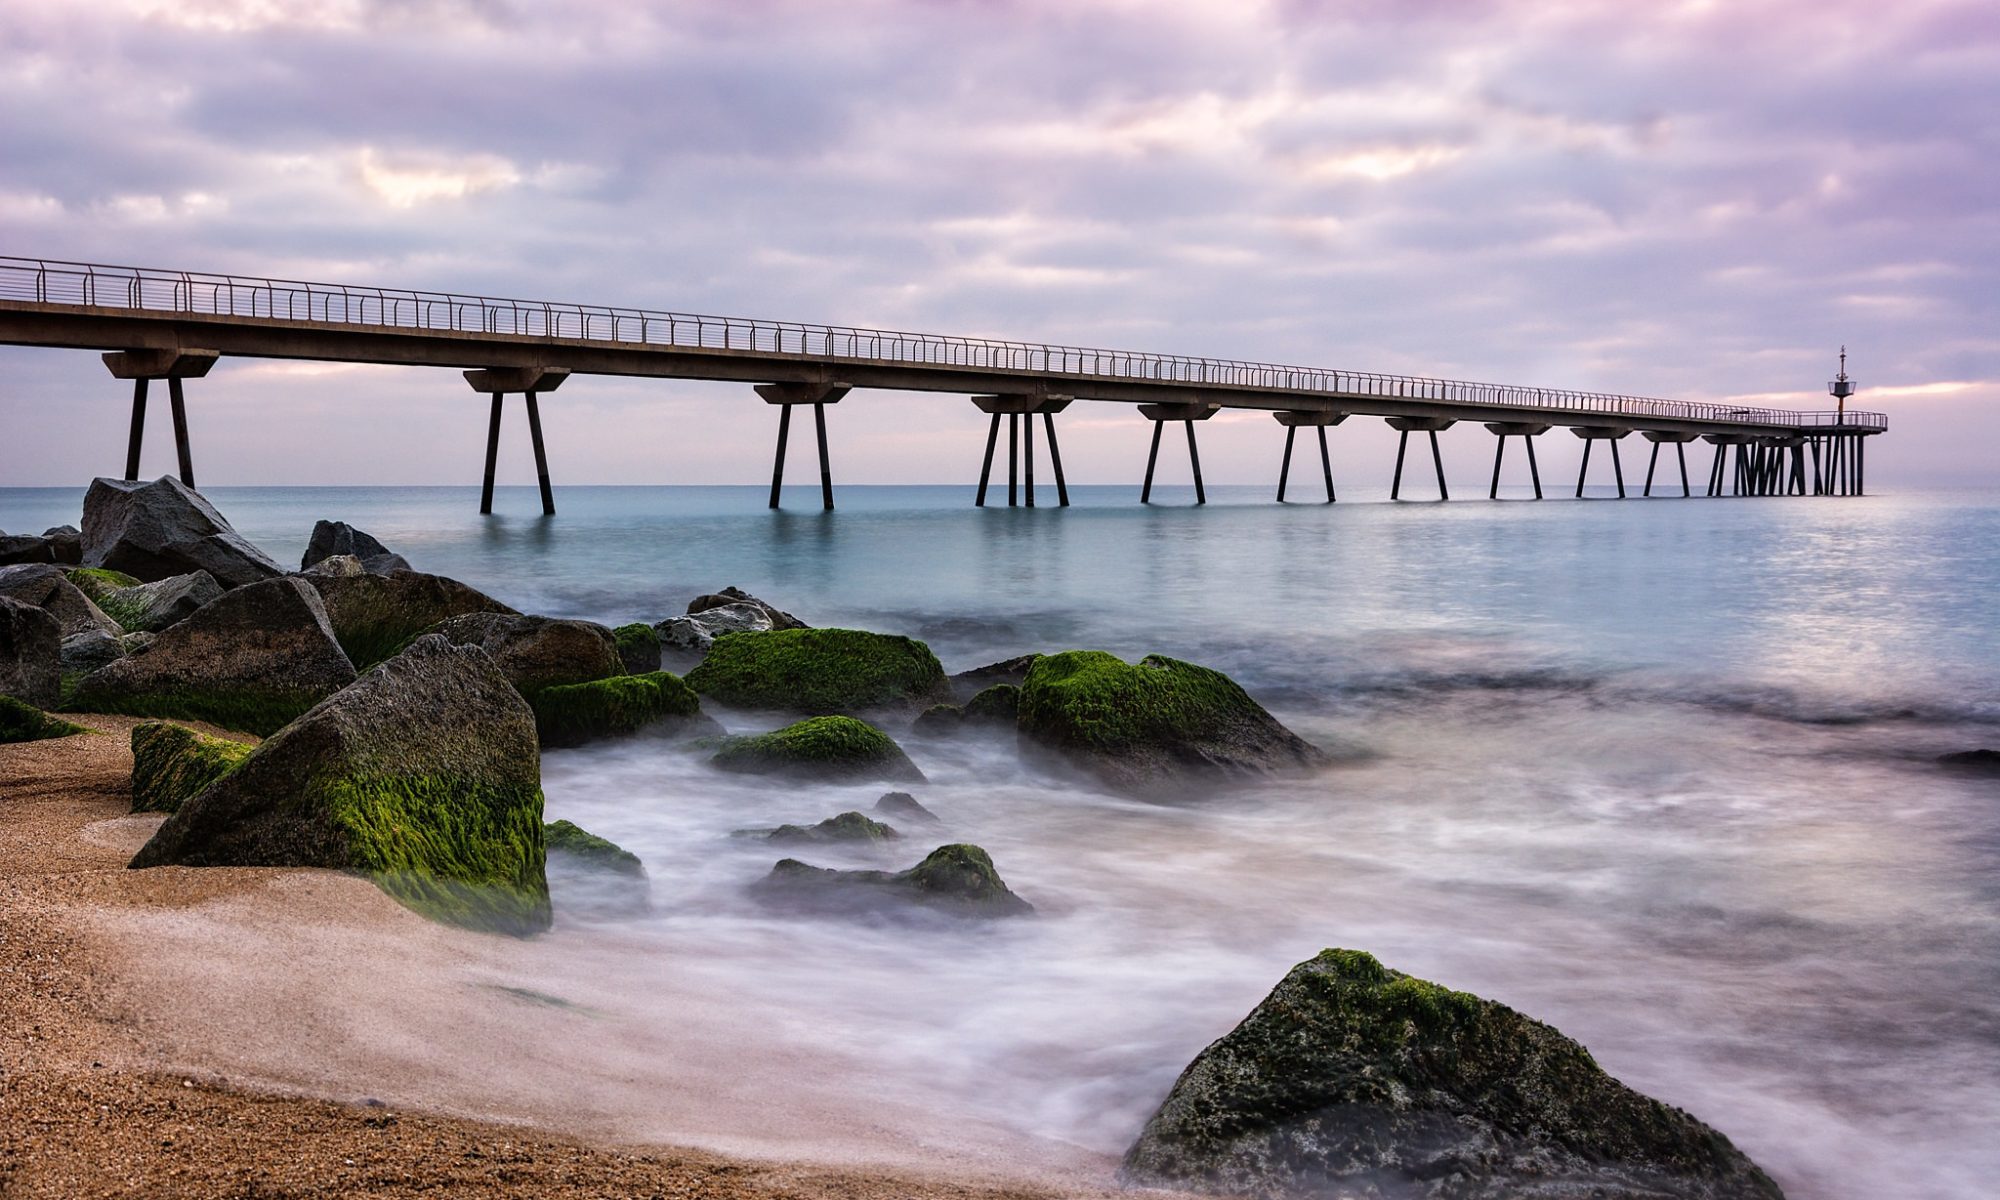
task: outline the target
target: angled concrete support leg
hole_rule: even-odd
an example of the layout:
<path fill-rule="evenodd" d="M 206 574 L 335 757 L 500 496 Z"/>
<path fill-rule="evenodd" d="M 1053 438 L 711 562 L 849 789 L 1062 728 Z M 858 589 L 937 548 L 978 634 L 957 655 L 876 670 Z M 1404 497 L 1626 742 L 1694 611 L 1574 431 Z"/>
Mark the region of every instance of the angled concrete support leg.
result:
<path fill-rule="evenodd" d="M 789 426 L 792 412 L 792 405 L 782 405 L 780 409 L 780 419 L 777 436 L 771 488 L 769 498 L 768 507 L 775 510 L 781 507 L 782 481 L 788 445 Z"/>
<path fill-rule="evenodd" d="M 1586 480 L 1591 449 L 1596 441 L 1609 441 L 1618 497 L 1626 499 L 1626 492 L 1617 442 L 1631 433 L 1631 429 L 1607 426 L 1581 426 L 1572 428 L 1571 432 L 1586 443 L 1576 491 L 1576 498 L 1582 498 Z"/>
<path fill-rule="evenodd" d="M 1536 498 L 1542 498 L 1538 466 L 1535 456 L 1534 440 L 1552 428 L 1547 424 L 1523 422 L 1487 422 L 1486 427 L 1496 435 L 1497 443 L 1492 480 L 1489 489 L 1489 499 L 1497 499 L 1497 492 L 1506 441 L 1509 436 L 1518 436 L 1522 438 L 1527 451 Z"/>
<path fill-rule="evenodd" d="M 1069 501 L 1059 447 L 1056 436 L 1054 421 L 1054 411 L 1045 407 L 1042 413 L 1051 462 L 1058 491 L 1059 507 L 1069 507 Z"/>
<path fill-rule="evenodd" d="M 555 509 L 536 392 L 531 390 L 524 392 L 524 397 L 536 467 L 541 501 L 544 515 L 554 515 Z"/>
<path fill-rule="evenodd" d="M 1403 434 L 1399 441 L 1396 469 L 1391 495 L 1392 500 L 1399 498 L 1401 476 L 1407 445 L 1407 433 L 1412 432 L 1426 432 L 1429 436 L 1440 501 L 1448 501 L 1449 497 L 1437 434 L 1453 426 L 1457 420 L 1449 418 L 1417 417 L 1388 417 L 1386 423 Z"/>
<path fill-rule="evenodd" d="M 1203 402 L 1143 403 L 1138 406 L 1139 413 L 1153 423 L 1147 470 L 1141 498 L 1142 503 L 1149 503 L 1163 423 L 1176 420 L 1185 424 L 1197 505 L 1205 504 L 1205 487 L 1201 473 L 1194 423 L 1212 417 L 1220 406 Z"/>
<path fill-rule="evenodd" d="M 1150 504 L 1150 494 L 1152 489 L 1161 437 L 1162 422 L 1153 422 L 1149 451 L 1142 487 L 1141 504 Z"/>
<path fill-rule="evenodd" d="M 781 416 L 770 503 L 771 508 L 780 508 L 783 473 L 791 409 L 799 405 L 813 406 L 820 473 L 823 510 L 832 511 L 834 506 L 830 469 L 830 459 L 825 420 L 825 406 L 836 403 L 852 389 L 847 384 L 785 382 L 755 385 L 754 390 L 767 403 L 781 407 Z"/>
<path fill-rule="evenodd" d="M 1274 418 L 1287 429 L 1277 500 L 1282 503 L 1285 499 L 1296 431 L 1300 426 L 1313 427 L 1317 436 L 1328 502 L 1334 502 L 1335 498 L 1326 432 L 1327 428 L 1339 424 L 1346 419 L 1348 413 L 1332 410 L 1292 410 L 1273 413 Z"/>
<path fill-rule="evenodd" d="M 135 380 L 132 405 L 127 459 L 124 478 L 128 481 L 136 481 L 139 475 L 144 426 L 148 399 L 148 380 L 142 377 Z"/>
<path fill-rule="evenodd" d="M 993 413 L 991 419 L 975 501 L 975 507 L 985 507 L 993 461 L 997 445 L 998 432 L 1002 418 L 1000 413 Z"/>
<path fill-rule="evenodd" d="M 486 447 L 480 508 L 481 515 L 491 515 L 497 460 L 497 450 L 502 419 L 504 392 L 491 392 L 488 436 Z"/>
<path fill-rule="evenodd" d="M 1008 490 L 1010 507 L 1020 504 L 1025 490 L 1025 506 L 1034 508 L 1034 419 L 1038 413 L 1042 418 L 1051 464 L 1055 473 L 1060 507 L 1069 503 L 1053 418 L 1071 403 L 1071 398 L 1034 393 L 1012 393 L 972 396 L 972 403 L 991 417 L 985 466 L 982 470 L 982 485 L 976 505 L 982 506 L 986 489 L 984 480 L 996 451 L 1001 418 L 1006 417 L 1008 432 Z"/>
<path fill-rule="evenodd" d="M 174 430 L 179 477 L 188 488 L 195 488 L 182 380 L 204 377 L 220 356 L 215 350 L 153 349 L 104 353 L 101 358 L 114 379 L 135 381 L 126 463 L 126 480 L 138 479 L 150 380 L 163 379 L 168 383 L 171 421 Z"/>
<path fill-rule="evenodd" d="M 192 490 L 196 487 L 191 462 L 191 451 L 181 378 L 177 376 L 170 376 L 168 380 L 171 416 L 173 425 L 180 476 L 183 484 Z"/>
<path fill-rule="evenodd" d="M 1277 502 L 1284 503 L 1289 471 L 1296 431 L 1296 427 L 1287 427 L 1285 441 L 1281 462 L 1281 468 L 1276 497 Z"/>
<path fill-rule="evenodd" d="M 569 376 L 568 368 L 532 367 L 508 367 L 467 370 L 462 374 L 473 391 L 491 395 L 489 422 L 480 512 L 491 514 L 503 403 L 505 394 L 519 392 L 524 399 L 544 515 L 553 515 L 555 511 L 540 417 L 538 394 L 556 390 Z"/>

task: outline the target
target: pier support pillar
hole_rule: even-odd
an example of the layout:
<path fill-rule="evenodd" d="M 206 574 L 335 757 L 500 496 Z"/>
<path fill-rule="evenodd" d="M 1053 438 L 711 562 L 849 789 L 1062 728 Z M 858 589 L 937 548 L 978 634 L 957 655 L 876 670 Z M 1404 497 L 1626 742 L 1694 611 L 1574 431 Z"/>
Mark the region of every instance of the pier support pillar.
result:
<path fill-rule="evenodd" d="M 1650 497 L 1661 446 L 1670 443 L 1676 447 L 1684 499 L 1691 496 L 1691 488 L 1688 474 L 1685 447 L 1687 443 L 1696 439 L 1699 435 L 1691 433 L 1660 431 L 1643 431 L 1643 436 L 1652 444 L 1645 484 L 1642 493 L 1642 497 Z"/>
<path fill-rule="evenodd" d="M 186 487 L 195 488 L 182 380 L 204 377 L 220 357 L 217 351 L 173 349 L 169 350 L 139 350 L 104 353 L 102 359 L 114 379 L 132 379 L 134 387 L 124 479 L 138 479 L 150 380 L 163 379 L 168 383 L 171 419 L 175 438 L 179 476 Z"/>
<path fill-rule="evenodd" d="M 1200 402 L 1143 404 L 1138 406 L 1139 413 L 1153 423 L 1149 452 L 1142 490 L 1141 504 L 1149 503 L 1164 423 L 1173 421 L 1184 423 L 1197 504 L 1206 504 L 1205 489 L 1199 461 L 1195 422 L 1209 419 L 1219 410 L 1217 405 Z"/>
<path fill-rule="evenodd" d="M 1016 394 L 972 396 L 974 405 L 992 417 L 974 506 L 985 507 L 1002 416 L 1008 424 L 1008 506 L 1017 506 L 1024 492 L 1026 507 L 1035 507 L 1034 422 L 1036 415 L 1042 416 L 1045 439 L 1056 482 L 1059 507 L 1068 507 L 1069 501 L 1053 417 L 1068 407 L 1072 398 Z"/>
<path fill-rule="evenodd" d="M 1328 427 L 1340 424 L 1350 414 L 1334 411 L 1280 411 L 1273 414 L 1278 423 L 1285 427 L 1286 435 L 1276 498 L 1279 503 L 1285 503 L 1289 471 L 1297 427 L 1314 427 L 1317 436 L 1327 503 L 1334 503 L 1337 499 L 1331 470 L 1326 431 Z"/>
<path fill-rule="evenodd" d="M 1456 424 L 1456 419 L 1423 417 L 1388 417 L 1385 422 L 1400 433 L 1396 464 L 1392 481 L 1391 500 L 1400 499 L 1400 483 L 1406 455 L 1408 435 L 1411 431 L 1428 433 L 1441 501 L 1449 501 L 1449 496 L 1437 434 Z"/>
<path fill-rule="evenodd" d="M 1621 500 L 1627 497 L 1617 442 L 1632 431 L 1628 429 L 1606 426 L 1580 426 L 1570 429 L 1573 434 L 1584 441 L 1584 451 L 1575 493 L 1575 498 L 1582 498 L 1587 475 L 1592 445 L 1599 441 L 1608 442 L 1611 451 L 1618 496 Z"/>
<path fill-rule="evenodd" d="M 490 395 L 489 420 L 480 509 L 482 515 L 491 514 L 504 395 L 519 392 L 524 398 L 544 515 L 554 515 L 555 509 L 539 410 L 538 394 L 553 391 L 568 378 L 568 368 L 513 367 L 466 370 L 463 375 L 473 390 Z"/>
<path fill-rule="evenodd" d="M 823 511 L 831 511 L 835 508 L 830 471 L 830 461 L 825 418 L 825 406 L 839 402 L 851 389 L 849 384 L 817 384 L 787 382 L 755 385 L 755 392 L 768 403 L 781 407 L 769 505 L 774 510 L 781 507 L 781 495 L 792 409 L 800 405 L 809 405 L 813 408 L 819 463 Z"/>
<path fill-rule="evenodd" d="M 1526 448 L 1536 500 L 1543 498 L 1533 439 L 1545 433 L 1552 427 L 1548 424 L 1519 422 L 1488 422 L 1485 427 L 1496 435 L 1496 452 L 1491 483 L 1489 489 L 1489 499 L 1497 499 L 1497 491 L 1507 438 L 1511 436 L 1521 436 Z"/>
<path fill-rule="evenodd" d="M 1746 495 L 1748 475 L 1746 452 L 1748 446 L 1758 440 L 1753 434 L 1706 434 L 1701 437 L 1715 447 L 1706 494 L 1712 498 L 1729 494 Z M 1737 450 L 1733 477 L 1729 470 L 1731 446 Z"/>

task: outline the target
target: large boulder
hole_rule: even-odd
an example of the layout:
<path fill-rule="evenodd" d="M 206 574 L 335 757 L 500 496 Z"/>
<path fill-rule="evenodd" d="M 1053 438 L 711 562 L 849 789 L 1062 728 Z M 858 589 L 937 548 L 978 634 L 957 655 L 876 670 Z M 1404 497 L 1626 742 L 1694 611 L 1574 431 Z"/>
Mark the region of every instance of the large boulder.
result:
<path fill-rule="evenodd" d="M 358 668 L 364 669 L 392 656 L 405 645 L 440 622 L 456 616 L 479 613 L 517 615 L 516 610 L 471 587 L 451 578 L 411 571 L 393 571 L 385 575 L 369 574 L 350 556 L 334 556 L 300 576 L 320 594 L 337 640 Z M 351 574 L 321 570 L 336 561 L 355 564 Z"/>
<path fill-rule="evenodd" d="M 179 725 L 163 722 L 146 722 L 134 727 L 129 738 L 134 764 L 132 774 L 132 812 L 177 812 L 183 804 L 241 765 L 255 747 L 245 743 L 204 735 Z"/>
<path fill-rule="evenodd" d="M 753 633 L 734 633 L 719 637 L 702 663 L 687 674 L 687 683 L 705 696 L 734 707 L 816 714 L 847 714 L 874 709 L 919 707 L 949 698 L 944 675 L 936 656 L 923 643 L 907 637 L 846 629 L 798 629 Z"/>
<path fill-rule="evenodd" d="M 730 739 L 709 761 L 718 768 L 734 772 L 825 779 L 876 779 L 922 781 L 926 778 L 890 736 L 862 721 L 843 716 L 813 717 L 772 732 Z"/>
<path fill-rule="evenodd" d="M 0 695 L 0 744 L 16 743 L 64 737 L 89 731 L 82 727 L 49 715 L 36 706 L 6 695 Z"/>
<path fill-rule="evenodd" d="M 44 563 L 0 567 L 0 595 L 43 608 L 56 618 L 64 636 L 92 630 L 102 630 L 115 634 L 123 632 L 118 623 L 72 582 L 62 567 Z"/>
<path fill-rule="evenodd" d="M 646 871 L 639 857 L 608 840 L 587 831 L 567 820 L 557 820 L 544 826 L 548 875 L 553 895 L 558 898 L 566 914 L 613 918 L 643 914 L 650 909 L 650 889 Z"/>
<path fill-rule="evenodd" d="M 1217 671 L 1153 654 L 1132 665 L 1103 651 L 1070 651 L 1038 658 L 1027 673 L 1018 693 L 1018 730 L 1028 738 L 1060 753 L 1116 788 L 1147 792 L 1187 784 L 1188 776 L 1245 775 L 1308 767 L 1324 761 L 1324 755 L 1279 723 L 1231 679 Z"/>
<path fill-rule="evenodd" d="M 939 847 L 916 866 L 902 872 L 817 868 L 796 859 L 781 860 L 767 877 L 755 885 L 754 894 L 763 902 L 789 908 L 822 910 L 851 915 L 889 915 L 918 909 L 964 917 L 993 918 L 1028 915 L 1034 907 L 1007 888 L 984 849 L 964 843 Z"/>
<path fill-rule="evenodd" d="M 657 671 L 638 675 L 618 675 L 583 683 L 551 686 L 532 691 L 528 696 L 543 747 L 569 747 L 605 738 L 629 735 L 660 722 L 693 718 L 699 714 L 699 698 L 682 680 L 668 672 Z"/>
<path fill-rule="evenodd" d="M 126 630 L 134 632 L 158 632 L 175 624 L 224 594 L 225 590 L 207 571 L 198 571 L 111 591 L 100 602 L 100 607 Z"/>
<path fill-rule="evenodd" d="M 73 566 L 80 565 L 82 560 L 81 532 L 74 526 L 62 525 L 46 529 L 41 536 L 48 542 L 54 563 Z"/>
<path fill-rule="evenodd" d="M 625 670 L 631 674 L 644 674 L 661 670 L 662 664 L 662 643 L 660 637 L 652 627 L 642 622 L 634 622 L 613 628 L 612 632 L 617 650 Z"/>
<path fill-rule="evenodd" d="M 357 559 L 362 569 L 370 573 L 385 575 L 397 570 L 410 570 L 410 564 L 401 555 L 391 552 L 372 536 L 345 523 L 319 520 L 311 533 L 308 547 L 302 558 L 301 570 L 309 569 L 331 556 L 351 556 Z"/>
<path fill-rule="evenodd" d="M 82 534 L 85 565 L 115 569 L 149 581 L 205 569 L 224 588 L 234 588 L 282 574 L 282 568 L 236 532 L 208 501 L 171 476 L 148 482 L 96 478 L 85 496 Z"/>
<path fill-rule="evenodd" d="M 267 736 L 355 679 L 355 670 L 336 642 L 318 593 L 298 578 L 277 578 L 235 589 L 154 637 L 153 642 L 83 678 L 72 700 L 79 711 L 101 711 L 162 718 L 207 721 L 226 728 Z"/>
<path fill-rule="evenodd" d="M 755 605 L 740 603 L 710 608 L 696 614 L 667 618 L 652 627 L 660 646 L 683 656 L 700 656 L 707 653 L 716 639 L 726 633 L 771 631 L 774 626 L 767 611 Z"/>
<path fill-rule="evenodd" d="M 60 687 L 62 631 L 54 616 L 42 608 L 0 595 L 0 693 L 42 709 L 57 704 Z"/>
<path fill-rule="evenodd" d="M 807 628 L 806 623 L 789 614 L 734 586 L 727 586 L 719 592 L 697 596 L 688 606 L 687 614 L 692 616 L 735 605 L 747 605 L 761 612 L 771 622 L 769 627 L 781 630 Z"/>
<path fill-rule="evenodd" d="M 59 561 L 49 539 L 32 535 L 10 535 L 0 534 L 0 565 L 25 564 L 52 564 Z"/>
<path fill-rule="evenodd" d="M 441 621 L 433 630 L 455 645 L 477 645 L 489 652 L 523 695 L 530 696 L 545 688 L 588 682 L 624 674 L 624 667 L 610 628 L 588 621 L 532 616 L 474 613 Z"/>
<path fill-rule="evenodd" d="M 392 896 L 419 913 L 451 923 L 518 934 L 539 931 L 550 925 L 537 742 L 532 713 L 490 656 L 478 648 L 453 646 L 440 637 L 424 637 L 263 742 L 232 771 L 182 805 L 131 861 L 135 869 L 166 865 L 323 867 L 366 873 Z"/>
<path fill-rule="evenodd" d="M 1390 971 L 1365 952 L 1329 950 L 1295 968 L 1243 1022 L 1192 1061 L 1124 1159 L 1126 1182 L 1265 1199 L 1395 1195 L 1432 1200 L 1781 1200 L 1780 1189 L 1722 1135 L 1687 1114 L 1634 1092 L 1604 1072 L 1581 1045 L 1503 1005 Z"/>
<path fill-rule="evenodd" d="M 880 796 L 872 811 L 887 817 L 908 823 L 931 825 L 942 825 L 942 820 L 908 793 L 900 791 L 891 791 Z"/>

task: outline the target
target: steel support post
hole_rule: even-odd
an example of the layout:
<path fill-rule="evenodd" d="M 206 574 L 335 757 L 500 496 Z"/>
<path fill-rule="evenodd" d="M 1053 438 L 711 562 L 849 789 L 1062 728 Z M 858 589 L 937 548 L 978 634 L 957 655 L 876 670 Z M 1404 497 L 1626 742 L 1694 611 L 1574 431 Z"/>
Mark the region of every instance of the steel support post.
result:
<path fill-rule="evenodd" d="M 1540 482 L 1534 437 L 1525 438 L 1525 443 L 1531 470 L 1531 478 L 1534 490 L 1534 498 L 1538 500 L 1543 499 L 1543 491 Z"/>
<path fill-rule="evenodd" d="M 996 448 L 999 429 L 1002 417 L 997 411 L 991 417 L 975 502 L 976 507 L 985 507 L 991 471 Z"/>
<path fill-rule="evenodd" d="M 1622 473 L 1622 466 L 1617 439 L 1609 439 L 1613 457 L 1614 467 L 1614 476 L 1617 486 L 1618 498 L 1622 499 L 1627 498 L 1626 488 Z"/>
<path fill-rule="evenodd" d="M 1578 479 L 1575 491 L 1575 498 L 1582 498 L 1586 479 L 1589 461 L 1593 443 L 1592 439 L 1584 439 L 1585 448 L 1582 457 Z"/>
<path fill-rule="evenodd" d="M 1034 436 L 1034 424 L 1032 414 L 1023 414 L 1024 482 L 1025 507 L 1035 507 Z"/>
<path fill-rule="evenodd" d="M 1276 499 L 1280 504 L 1285 501 L 1289 469 L 1295 440 L 1296 426 L 1287 426 Z"/>
<path fill-rule="evenodd" d="M 1442 463 L 1441 454 L 1437 431 L 1430 430 L 1429 437 L 1437 480 L 1440 491 L 1440 500 L 1449 501 L 1449 495 Z"/>
<path fill-rule="evenodd" d="M 135 481 L 139 478 L 140 461 L 148 396 L 149 381 L 143 377 L 134 380 L 134 389 L 125 473 L 124 478 L 128 481 Z"/>
<path fill-rule="evenodd" d="M 1676 442 L 1676 446 L 1684 498 L 1691 498 L 1691 492 L 1685 450 L 1685 443 Z"/>
<path fill-rule="evenodd" d="M 1198 454 L 1197 441 L 1194 421 L 1190 420 L 1185 422 L 1187 442 L 1196 496 L 1196 503 L 1201 506 L 1206 504 L 1204 484 Z"/>
<path fill-rule="evenodd" d="M 768 507 L 775 510 L 781 506 L 781 490 L 787 450 L 789 427 L 792 409 L 791 404 L 779 405 L 780 415 L 771 488 Z"/>
<path fill-rule="evenodd" d="M 1855 495 L 1865 495 L 1865 449 L 1866 441 L 1865 437 L 1856 439 Z"/>
<path fill-rule="evenodd" d="M 170 376 L 168 380 L 171 415 L 174 431 L 180 477 L 183 483 L 192 490 L 196 487 L 191 462 L 191 452 L 181 379 L 177 376 Z"/>
<path fill-rule="evenodd" d="M 813 403 L 818 446 L 818 451 L 822 490 L 823 511 L 833 511 L 835 506 L 831 478 L 824 403 Z"/>
<path fill-rule="evenodd" d="M 1068 507 L 1069 502 L 1061 459 L 1053 421 L 1053 413 L 1043 412 L 1044 427 L 1052 466 L 1058 491 L 1059 507 Z"/>
<path fill-rule="evenodd" d="M 1649 462 L 1642 492 L 1642 498 L 1650 498 L 1651 491 L 1655 475 L 1660 446 L 1660 442 L 1653 442 L 1649 457 Z"/>
<path fill-rule="evenodd" d="M 1157 459 L 1162 433 L 1163 422 L 1154 420 L 1146 469 L 1142 487 L 1141 504 L 1150 503 L 1150 494 L 1152 489 Z"/>
<path fill-rule="evenodd" d="M 1019 503 L 1019 454 L 1020 414 L 1011 412 L 1008 416 L 1008 507 L 1016 507 Z"/>
<path fill-rule="evenodd" d="M 533 389 L 523 393 L 537 472 L 538 482 L 544 515 L 554 515 L 555 510 L 540 417 L 537 393 Z"/>
<path fill-rule="evenodd" d="M 502 418 L 503 393 L 495 392 L 491 394 L 489 424 L 481 498 L 480 514 L 491 515 L 497 460 L 497 451 Z"/>
<path fill-rule="evenodd" d="M 1337 502 L 1330 462 L 1327 439 L 1326 426 L 1316 426 L 1320 455 L 1322 463 L 1325 487 L 1328 503 Z"/>
<path fill-rule="evenodd" d="M 1392 482 L 1391 501 L 1399 499 L 1400 481 L 1404 466 L 1407 443 L 1408 430 L 1400 431 L 1397 456 Z"/>
<path fill-rule="evenodd" d="M 1496 451 L 1489 494 L 1489 500 L 1497 500 L 1497 490 L 1500 477 L 1505 445 L 1508 435 L 1502 433 L 1496 435 Z"/>

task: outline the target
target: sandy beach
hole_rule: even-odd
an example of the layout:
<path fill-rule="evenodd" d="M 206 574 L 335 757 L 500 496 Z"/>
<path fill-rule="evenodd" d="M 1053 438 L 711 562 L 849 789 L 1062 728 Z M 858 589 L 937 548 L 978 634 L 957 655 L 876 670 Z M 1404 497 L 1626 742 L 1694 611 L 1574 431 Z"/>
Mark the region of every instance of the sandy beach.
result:
<path fill-rule="evenodd" d="M 366 1029 L 324 1029 L 325 1013 L 370 993 L 386 1003 L 424 974 L 397 967 L 517 951 L 524 944 L 429 926 L 362 880 L 327 872 L 265 869 L 124 869 L 161 818 L 129 815 L 129 718 L 73 714 L 93 735 L 0 747 L 0 1054 L 0 1195 L 11 1197 L 538 1196 L 1034 1197 L 1107 1195 L 1108 1164 L 1088 1155 L 1038 1178 L 942 1144 L 911 1146 L 887 1162 L 842 1162 L 838 1153 L 780 1162 L 632 1141 L 593 1108 L 588 1093 L 502 1094 L 475 1071 L 413 1068 L 408 1046 L 368 1053 Z M 441 1005 L 440 1019 L 465 1022 L 507 1062 L 506 1039 L 535 1022 L 547 1023 L 559 1063 L 563 1006 L 553 997 L 514 994 L 496 984 L 487 1004 Z M 705 1073 L 727 1069 L 728 1047 L 686 1058 L 686 1086 L 657 1095 L 657 1110 L 703 1130 Z M 835 1133 L 892 1100 L 857 1096 L 847 1113 L 815 1113 Z M 742 1113 L 722 1113 L 712 1125 L 742 1128 Z M 534 1059 L 535 1046 L 515 1044 L 512 1054 Z M 772 1119 L 797 1118 L 781 1104 Z"/>

